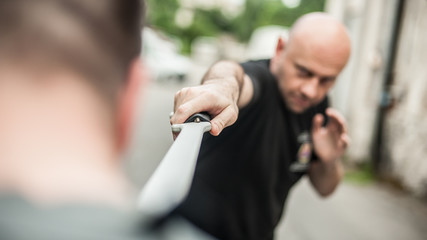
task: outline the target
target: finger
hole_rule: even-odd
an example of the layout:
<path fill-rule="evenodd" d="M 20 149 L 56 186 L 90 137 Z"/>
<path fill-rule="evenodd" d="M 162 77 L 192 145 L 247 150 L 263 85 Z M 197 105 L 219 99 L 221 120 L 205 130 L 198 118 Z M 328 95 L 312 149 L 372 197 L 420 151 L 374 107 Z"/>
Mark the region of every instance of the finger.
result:
<path fill-rule="evenodd" d="M 206 95 L 195 98 L 179 106 L 171 119 L 172 124 L 177 124 L 185 122 L 191 115 L 201 112 L 208 112 L 214 120 L 214 123 L 218 125 L 220 131 L 225 127 L 233 123 L 237 118 L 237 114 L 238 110 L 231 111 L 226 109 L 233 109 L 232 105 L 227 105 L 223 103 L 218 102 L 218 100 L 211 100 L 214 99 Z"/>
<path fill-rule="evenodd" d="M 326 111 L 326 113 L 328 116 L 330 120 L 331 125 L 329 126 L 334 127 L 339 131 L 343 133 L 346 133 L 347 131 L 346 121 L 344 117 L 336 110 L 332 108 L 328 108 Z"/>
<path fill-rule="evenodd" d="M 173 125 L 174 124 L 179 124 L 184 123 L 187 118 L 192 115 L 192 114 L 191 110 L 190 112 L 191 106 L 187 104 L 182 104 L 184 105 L 180 105 L 175 111 L 173 115 L 170 119 L 170 123 Z"/>
<path fill-rule="evenodd" d="M 222 132 L 224 128 L 229 126 L 233 124 L 237 119 L 238 113 L 238 109 L 233 109 L 230 105 L 214 118 L 211 121 L 211 129 L 210 133 L 215 136 L 217 136 Z"/>
<path fill-rule="evenodd" d="M 185 89 L 181 89 L 181 90 L 175 93 L 174 100 L 174 106 L 173 111 L 175 112 L 178 106 L 181 105 L 182 102 L 184 97 L 183 94 L 183 93 Z"/>
<path fill-rule="evenodd" d="M 170 116 L 170 123 L 173 124 L 183 123 L 186 120 L 181 121 L 182 118 L 186 119 L 185 116 L 188 115 L 186 107 L 180 107 L 186 103 L 186 102 L 191 101 L 191 90 L 188 88 L 184 88 L 175 93 L 174 100 L 174 112 L 172 116 Z M 185 114 L 184 115 L 184 116 L 181 115 Z"/>
<path fill-rule="evenodd" d="M 345 148 L 347 148 L 350 144 L 351 140 L 350 138 L 347 134 L 343 134 L 341 137 L 342 146 Z"/>
<path fill-rule="evenodd" d="M 326 111 L 326 113 L 331 120 L 336 122 L 344 132 L 347 132 L 346 121 L 344 117 L 343 117 L 341 113 L 340 113 L 336 110 L 332 108 L 328 108 Z"/>
<path fill-rule="evenodd" d="M 213 107 L 213 103 L 211 103 L 215 101 L 210 101 L 206 97 L 200 96 L 198 96 L 180 105 L 175 109 L 175 113 L 174 114 L 170 120 L 172 124 L 178 124 L 183 123 L 192 115 L 201 112 L 206 111 L 210 113 L 212 111 L 210 111 Z"/>
<path fill-rule="evenodd" d="M 312 127 L 312 131 L 315 132 L 321 129 L 324 121 L 324 118 L 322 114 L 316 114 L 313 119 Z"/>
<path fill-rule="evenodd" d="M 199 86 L 197 87 L 187 87 L 183 88 L 177 92 L 175 93 L 174 100 L 174 111 L 176 111 L 177 107 L 186 102 L 199 95 L 198 92 L 198 90 Z"/>

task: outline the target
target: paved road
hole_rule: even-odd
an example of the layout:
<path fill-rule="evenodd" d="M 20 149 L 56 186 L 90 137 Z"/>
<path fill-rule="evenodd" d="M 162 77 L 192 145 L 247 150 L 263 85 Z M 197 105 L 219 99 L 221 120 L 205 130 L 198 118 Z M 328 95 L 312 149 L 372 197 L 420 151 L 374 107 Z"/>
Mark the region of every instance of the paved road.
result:
<path fill-rule="evenodd" d="M 379 185 L 359 186 L 348 183 L 343 183 L 332 197 L 325 199 L 320 199 L 312 190 L 307 180 L 302 180 L 293 190 L 287 205 L 286 215 L 277 230 L 277 239 L 298 240 L 342 240 L 423 240 L 427 240 L 427 210 L 426 205 L 402 193 L 398 193 Z M 172 142 L 168 117 L 172 108 L 174 92 L 184 86 L 175 83 L 151 84 L 141 99 L 140 111 L 131 150 L 127 156 L 126 168 L 132 178 L 138 186 L 142 186 L 164 155 Z"/>
<path fill-rule="evenodd" d="M 288 203 L 286 217 L 282 218 L 283 222 L 277 230 L 277 239 L 296 240 L 326 239 L 331 240 L 401 240 L 427 240 L 427 210 L 426 205 L 417 200 L 406 195 L 392 190 L 380 185 L 361 186 L 343 182 L 332 197 L 325 199 L 320 199 L 312 190 L 307 179 L 303 179 L 293 190 Z"/>

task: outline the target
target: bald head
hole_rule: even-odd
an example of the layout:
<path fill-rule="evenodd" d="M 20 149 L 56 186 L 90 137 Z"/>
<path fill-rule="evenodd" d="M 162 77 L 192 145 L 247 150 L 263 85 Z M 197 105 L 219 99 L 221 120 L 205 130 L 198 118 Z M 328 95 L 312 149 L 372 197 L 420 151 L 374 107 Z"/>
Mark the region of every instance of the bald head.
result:
<path fill-rule="evenodd" d="M 294 47 L 299 48 L 303 47 L 308 51 L 312 52 L 314 57 L 318 57 L 324 59 L 321 61 L 329 60 L 330 63 L 335 65 L 341 69 L 344 67 L 348 60 L 351 50 L 351 44 L 349 35 L 344 25 L 337 19 L 325 13 L 318 12 L 307 14 L 298 19 L 292 27 L 290 32 L 288 44 L 287 48 L 292 51 Z"/>
<path fill-rule="evenodd" d="M 326 96 L 328 92 L 334 84 L 337 77 L 348 61 L 350 54 L 350 39 L 346 29 L 342 23 L 336 19 L 324 13 L 310 13 L 299 18 L 290 31 L 288 43 L 281 38 L 278 41 L 275 55 L 271 60 L 270 69 L 277 80 L 284 100 L 288 108 L 292 111 L 297 113 L 301 113 L 313 106 L 320 103 Z"/>

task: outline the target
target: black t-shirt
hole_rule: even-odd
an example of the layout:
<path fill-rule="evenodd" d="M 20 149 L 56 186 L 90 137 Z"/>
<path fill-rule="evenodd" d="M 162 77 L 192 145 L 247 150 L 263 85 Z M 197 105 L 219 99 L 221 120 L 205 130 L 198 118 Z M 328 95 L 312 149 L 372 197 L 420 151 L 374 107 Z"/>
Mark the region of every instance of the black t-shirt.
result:
<path fill-rule="evenodd" d="M 287 109 L 278 88 L 277 81 L 269 70 L 270 60 L 249 61 L 241 65 L 250 77 L 254 86 L 254 97 L 247 106 L 240 110 L 238 119 L 235 124 L 227 128 L 217 137 L 208 134 L 204 135 L 201 149 L 192 186 L 188 197 L 181 206 L 177 209 L 177 213 L 184 216 L 196 225 L 219 239 L 257 239 L 272 239 L 275 227 L 280 219 L 289 190 L 305 173 L 302 169 L 307 166 L 311 156 L 310 130 L 313 116 L 317 113 L 324 113 L 327 106 L 327 100 L 301 114 L 294 114 Z"/>

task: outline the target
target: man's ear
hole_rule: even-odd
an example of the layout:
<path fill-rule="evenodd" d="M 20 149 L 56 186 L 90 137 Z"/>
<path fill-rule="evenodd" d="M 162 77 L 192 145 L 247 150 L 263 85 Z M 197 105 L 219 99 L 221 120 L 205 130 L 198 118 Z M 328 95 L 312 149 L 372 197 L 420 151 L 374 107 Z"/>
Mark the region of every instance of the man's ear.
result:
<path fill-rule="evenodd" d="M 132 131 L 134 118 L 138 109 L 137 109 L 140 92 L 143 88 L 145 84 L 147 79 L 147 75 L 146 70 L 141 59 L 136 57 L 132 62 L 129 68 L 125 86 L 119 96 L 118 114 L 117 125 L 117 145 L 119 152 L 123 152 L 128 145 Z"/>
<path fill-rule="evenodd" d="M 281 36 L 279 36 L 276 47 L 275 54 L 276 57 L 281 55 L 285 49 L 286 45 L 286 43 L 285 39 Z"/>
<path fill-rule="evenodd" d="M 277 42 L 276 49 L 274 55 L 271 60 L 271 71 L 276 74 L 280 66 L 278 64 L 282 63 L 281 62 L 282 57 L 286 47 L 286 43 L 285 39 L 281 36 L 280 35 Z"/>

